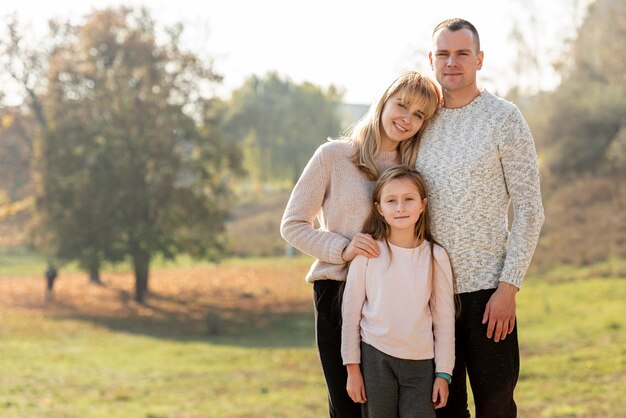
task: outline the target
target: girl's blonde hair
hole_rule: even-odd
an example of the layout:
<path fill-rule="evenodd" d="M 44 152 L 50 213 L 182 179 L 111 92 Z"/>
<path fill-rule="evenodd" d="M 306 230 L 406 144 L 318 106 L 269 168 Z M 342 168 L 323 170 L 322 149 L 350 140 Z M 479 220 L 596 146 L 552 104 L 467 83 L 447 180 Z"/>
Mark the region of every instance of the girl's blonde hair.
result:
<path fill-rule="evenodd" d="M 402 103 L 407 104 L 420 102 L 424 115 L 424 123 L 414 136 L 400 143 L 398 149 L 398 164 L 409 166 L 415 166 L 417 153 L 421 136 L 427 123 L 434 115 L 441 103 L 441 92 L 435 83 L 429 78 L 415 71 L 407 71 L 400 74 L 382 94 L 378 101 L 373 102 L 366 115 L 349 130 L 348 137 L 356 146 L 356 153 L 351 157 L 353 161 L 361 171 L 365 172 L 371 180 L 376 180 L 380 173 L 374 161 L 374 156 L 380 151 L 381 141 L 381 116 L 385 104 L 390 97 L 398 94 Z"/>

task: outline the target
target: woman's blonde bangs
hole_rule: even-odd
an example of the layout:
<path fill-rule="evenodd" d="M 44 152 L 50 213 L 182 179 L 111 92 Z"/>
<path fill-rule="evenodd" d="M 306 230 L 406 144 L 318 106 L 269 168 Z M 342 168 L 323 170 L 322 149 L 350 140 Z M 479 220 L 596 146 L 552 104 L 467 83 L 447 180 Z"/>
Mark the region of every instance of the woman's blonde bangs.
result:
<path fill-rule="evenodd" d="M 397 87 L 397 93 L 402 102 L 406 104 L 410 104 L 417 103 L 421 108 L 426 119 L 430 119 L 435 113 L 439 107 L 441 98 L 438 89 L 432 80 L 415 73 L 405 80 L 405 82 Z"/>

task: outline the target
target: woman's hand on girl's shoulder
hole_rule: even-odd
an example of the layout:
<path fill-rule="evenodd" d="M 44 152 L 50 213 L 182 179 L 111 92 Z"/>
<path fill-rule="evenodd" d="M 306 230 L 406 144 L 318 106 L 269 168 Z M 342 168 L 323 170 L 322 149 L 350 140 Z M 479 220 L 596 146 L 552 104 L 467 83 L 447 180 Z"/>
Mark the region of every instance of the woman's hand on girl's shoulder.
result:
<path fill-rule="evenodd" d="M 380 250 L 377 242 L 368 234 L 358 233 L 353 238 L 349 244 L 342 253 L 341 257 L 346 262 L 352 261 L 357 255 L 362 255 L 368 258 L 377 258 L 380 254 Z"/>

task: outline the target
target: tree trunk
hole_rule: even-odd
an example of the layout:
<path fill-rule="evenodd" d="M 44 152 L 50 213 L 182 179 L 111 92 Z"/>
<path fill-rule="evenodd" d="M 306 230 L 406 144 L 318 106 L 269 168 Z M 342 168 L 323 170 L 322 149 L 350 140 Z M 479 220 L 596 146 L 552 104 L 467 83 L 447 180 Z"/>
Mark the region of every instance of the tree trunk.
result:
<path fill-rule="evenodd" d="M 32 108 L 35 114 L 37 120 L 41 128 L 45 130 L 48 126 L 46 117 L 43 108 L 40 98 L 33 89 L 24 86 L 31 101 L 30 107 Z"/>
<path fill-rule="evenodd" d="M 91 263 L 89 267 L 89 279 L 90 283 L 95 284 L 101 285 L 103 283 L 102 282 L 100 278 L 99 271 L 100 264 L 97 262 L 93 263 Z"/>
<path fill-rule="evenodd" d="M 148 273 L 149 269 L 150 257 L 147 253 L 139 252 L 133 255 L 133 261 L 135 276 L 135 300 L 138 302 L 143 303 L 145 298 L 149 291 L 148 282 Z"/>

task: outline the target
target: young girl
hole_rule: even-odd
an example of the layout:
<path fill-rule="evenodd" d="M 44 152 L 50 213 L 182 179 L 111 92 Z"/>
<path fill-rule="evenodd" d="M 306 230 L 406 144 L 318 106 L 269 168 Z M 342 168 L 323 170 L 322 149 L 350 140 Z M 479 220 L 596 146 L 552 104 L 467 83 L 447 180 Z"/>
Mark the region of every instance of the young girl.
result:
<path fill-rule="evenodd" d="M 357 254 L 366 257 L 376 257 L 379 253 L 379 245 L 368 235 L 360 233 L 370 208 L 373 183 L 385 169 L 402 164 L 414 166 L 421 133 L 425 125 L 439 107 L 440 92 L 434 82 L 416 72 L 404 72 L 384 91 L 379 100 L 373 103 L 368 113 L 355 127 L 349 137 L 327 142 L 319 147 L 305 168 L 290 197 L 281 224 L 281 234 L 293 246 L 316 259 L 306 277 L 307 282 L 313 283 L 316 315 L 316 340 L 328 391 L 330 416 L 346 418 L 361 416 L 360 406 L 350 399 L 345 391 L 347 375 L 341 356 L 341 314 L 337 300 L 342 282 L 346 279 L 347 265 Z M 313 226 L 317 217 L 319 228 Z"/>
<path fill-rule="evenodd" d="M 371 418 L 407 417 L 435 417 L 434 409 L 445 406 L 454 362 L 454 330 L 455 310 L 452 272 L 447 252 L 433 241 L 430 231 L 426 189 L 422 178 L 415 170 L 405 167 L 395 167 L 384 172 L 374 187 L 372 208 L 363 230 L 375 239 L 380 251 L 380 257 L 370 259 L 362 256 L 355 257 L 350 266 L 343 297 L 342 356 L 348 372 L 347 391 L 353 402 L 362 404 L 363 416 Z"/>

